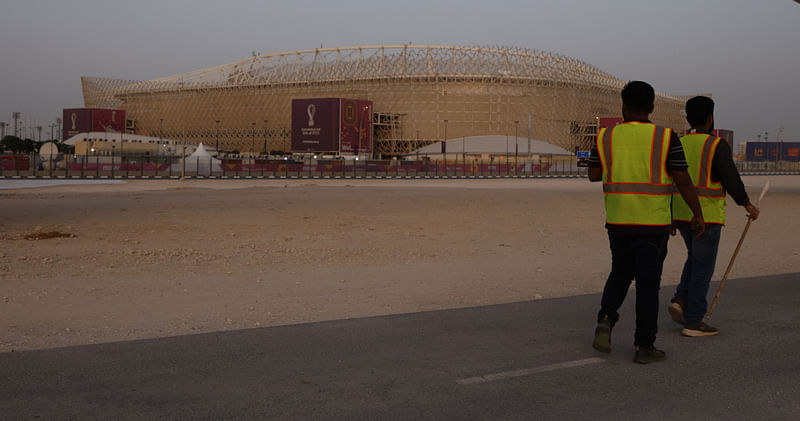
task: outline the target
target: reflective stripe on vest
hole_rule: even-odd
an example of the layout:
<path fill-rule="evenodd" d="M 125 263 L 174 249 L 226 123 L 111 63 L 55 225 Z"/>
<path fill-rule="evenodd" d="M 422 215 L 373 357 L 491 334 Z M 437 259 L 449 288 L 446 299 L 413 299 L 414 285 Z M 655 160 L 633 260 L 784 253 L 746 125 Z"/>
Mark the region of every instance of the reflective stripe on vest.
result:
<path fill-rule="evenodd" d="M 725 220 L 725 197 L 726 193 L 721 183 L 711 181 L 711 169 L 716 148 L 722 138 L 700 133 L 685 135 L 681 140 L 690 169 L 690 174 L 697 192 L 704 216 L 705 222 L 724 224 Z M 673 202 L 673 220 L 691 221 L 692 214 L 691 210 L 676 189 Z M 700 148 L 700 142 L 702 142 L 702 148 Z"/>
<path fill-rule="evenodd" d="M 603 188 L 605 195 L 607 222 L 611 224 L 642 225 L 667 225 L 671 224 L 670 202 L 673 190 L 672 179 L 666 172 L 666 157 L 668 152 L 671 129 L 640 122 L 627 122 L 611 128 L 604 128 L 598 140 L 598 150 L 603 168 Z M 614 161 L 615 142 L 618 148 L 615 152 L 623 156 L 622 160 Z M 648 129 L 653 130 L 647 134 Z"/>

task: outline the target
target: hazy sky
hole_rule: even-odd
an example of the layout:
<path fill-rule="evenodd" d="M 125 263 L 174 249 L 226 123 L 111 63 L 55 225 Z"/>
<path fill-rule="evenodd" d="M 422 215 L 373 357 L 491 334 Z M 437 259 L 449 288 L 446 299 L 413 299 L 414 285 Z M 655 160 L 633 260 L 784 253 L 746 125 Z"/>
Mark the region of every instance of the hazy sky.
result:
<path fill-rule="evenodd" d="M 83 107 L 80 76 L 90 76 L 145 80 L 232 62 L 249 57 L 253 50 L 264 54 L 308 48 L 384 44 L 494 45 L 523 47 L 560 53 L 587 62 L 623 80 L 646 80 L 661 92 L 676 95 L 711 92 L 715 98 L 717 127 L 734 129 L 737 142 L 768 133 L 773 141 L 782 125 L 785 141 L 800 141 L 800 5 L 792 0 L 642 0 L 478 1 L 394 0 L 276 1 L 138 0 L 121 2 L 85 0 L 0 0 L 0 120 L 13 124 L 11 113 L 18 110 L 28 124 L 47 126 L 60 116 L 62 108 Z"/>

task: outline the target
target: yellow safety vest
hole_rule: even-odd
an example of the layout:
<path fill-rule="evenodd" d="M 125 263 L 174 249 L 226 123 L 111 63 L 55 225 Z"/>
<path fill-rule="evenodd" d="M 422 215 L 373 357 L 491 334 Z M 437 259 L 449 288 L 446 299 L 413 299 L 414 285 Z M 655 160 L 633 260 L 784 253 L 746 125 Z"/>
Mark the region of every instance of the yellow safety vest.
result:
<path fill-rule="evenodd" d="M 598 133 L 597 146 L 602 165 L 603 173 L 602 177 L 605 200 L 606 220 L 607 224 L 655 226 L 669 226 L 672 222 L 670 205 L 673 189 L 673 180 L 666 170 L 666 162 L 672 130 L 649 123 L 632 121 L 620 124 L 612 128 L 604 128 Z"/>
<path fill-rule="evenodd" d="M 703 212 L 705 223 L 725 224 L 725 191 L 720 182 L 711 182 L 711 171 L 714 154 L 721 138 L 701 133 L 695 133 L 684 136 L 680 139 L 683 146 L 689 168 L 688 170 L 697 192 Z M 673 220 L 690 221 L 693 214 L 688 205 L 679 193 L 675 192 L 673 196 Z"/>

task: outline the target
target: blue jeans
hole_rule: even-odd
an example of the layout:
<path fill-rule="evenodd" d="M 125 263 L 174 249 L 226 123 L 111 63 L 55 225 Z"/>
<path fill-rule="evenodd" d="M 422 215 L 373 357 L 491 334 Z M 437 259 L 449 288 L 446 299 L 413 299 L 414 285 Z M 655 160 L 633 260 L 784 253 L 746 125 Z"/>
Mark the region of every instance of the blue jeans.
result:
<path fill-rule="evenodd" d="M 612 270 L 606 282 L 601 302 L 601 309 L 598 315 L 598 322 L 607 316 L 612 326 L 619 320 L 618 310 L 622 305 L 632 281 L 636 280 L 636 326 L 633 345 L 648 348 L 653 346 L 656 338 L 659 301 L 659 292 L 663 263 L 666 256 L 669 233 L 650 235 L 628 235 L 609 231 L 608 235 L 612 256 Z"/>
<path fill-rule="evenodd" d="M 707 294 L 715 266 L 722 225 L 710 223 L 705 226 L 705 231 L 699 239 L 695 238 L 695 233 L 687 228 L 680 226 L 679 230 L 687 248 L 688 253 L 681 277 L 674 296 L 677 299 L 682 299 L 685 304 L 684 315 L 684 325 L 689 326 L 701 322 L 707 311 Z"/>

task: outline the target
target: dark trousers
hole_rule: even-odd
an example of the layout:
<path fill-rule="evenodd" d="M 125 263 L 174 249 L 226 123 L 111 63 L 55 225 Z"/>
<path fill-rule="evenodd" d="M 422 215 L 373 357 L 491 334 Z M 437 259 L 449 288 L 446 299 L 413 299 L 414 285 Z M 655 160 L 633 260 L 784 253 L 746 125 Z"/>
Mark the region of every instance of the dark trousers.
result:
<path fill-rule="evenodd" d="M 609 240 L 612 257 L 612 269 L 604 288 L 598 321 L 607 316 L 613 327 L 619 318 L 618 310 L 622 305 L 632 281 L 636 280 L 636 326 L 634 338 L 634 346 L 652 347 L 656 339 L 660 284 L 664 260 L 666 256 L 669 233 L 650 235 L 638 235 L 622 234 L 608 231 Z"/>
<path fill-rule="evenodd" d="M 707 222 L 705 231 L 699 239 L 695 237 L 695 233 L 688 227 L 678 227 L 687 248 L 687 259 L 685 263 L 679 284 L 676 289 L 675 298 L 682 298 L 686 306 L 684 313 L 685 327 L 701 322 L 707 311 L 707 294 L 715 266 L 722 225 Z"/>

